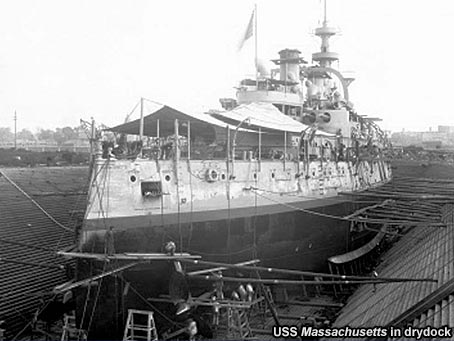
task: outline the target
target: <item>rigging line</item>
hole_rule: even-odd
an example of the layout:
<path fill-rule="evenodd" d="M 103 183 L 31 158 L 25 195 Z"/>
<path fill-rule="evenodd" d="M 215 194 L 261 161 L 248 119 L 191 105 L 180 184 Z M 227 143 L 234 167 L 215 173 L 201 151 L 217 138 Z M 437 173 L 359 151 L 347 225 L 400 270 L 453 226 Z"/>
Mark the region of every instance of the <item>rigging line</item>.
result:
<path fill-rule="evenodd" d="M 101 278 L 98 285 L 97 291 L 93 305 L 93 306 L 89 322 L 86 332 L 88 338 L 89 331 L 91 327 L 94 317 L 95 312 L 97 307 L 98 301 L 100 294 L 101 289 L 104 277 L 101 277 Z M 103 273 L 106 271 L 107 266 L 107 262 L 104 263 L 102 274 Z"/>
<path fill-rule="evenodd" d="M 88 306 L 89 299 L 91 292 L 91 285 L 89 284 L 87 289 L 87 293 L 85 299 L 82 315 L 80 322 L 80 325 L 82 329 L 83 327 L 87 310 Z"/>
<path fill-rule="evenodd" d="M 12 339 L 12 341 L 16 341 L 19 336 L 30 326 L 35 322 L 35 320 L 34 318 L 28 322 Z M 40 313 L 44 311 L 51 302 L 55 299 L 57 295 L 54 295 L 46 302 L 42 308 L 42 309 L 37 311 L 34 316 L 39 316 Z"/>
<path fill-rule="evenodd" d="M 108 171 L 108 167 L 107 169 L 104 173 L 104 178 L 102 183 L 103 187 L 102 189 L 102 193 L 100 196 L 99 186 L 96 186 L 96 194 L 98 198 L 99 205 L 100 211 L 104 225 L 104 226 L 107 231 L 107 227 L 106 220 L 107 218 L 103 206 L 102 202 L 106 188 L 107 187 L 108 188 L 109 186 L 106 186 L 107 178 L 109 172 Z M 108 200 L 107 203 L 108 205 Z"/>
<path fill-rule="evenodd" d="M 159 102 L 146 98 L 143 98 L 143 100 L 147 101 L 154 104 L 161 105 L 165 106 L 166 105 Z"/>
<path fill-rule="evenodd" d="M 107 231 L 107 226 L 105 218 L 106 219 L 107 219 L 109 214 L 110 192 L 110 187 L 111 173 L 109 170 L 109 168 L 106 168 L 106 177 L 104 185 L 106 188 L 106 212 L 104 222 L 104 224 Z M 109 159 L 108 163 L 110 161 Z"/>
<path fill-rule="evenodd" d="M 88 186 L 90 186 L 90 183 L 93 184 L 97 183 L 98 177 L 101 173 L 102 170 L 106 167 L 107 167 L 107 162 L 104 162 L 94 175 L 92 180 L 90 179 L 88 183 Z M 94 203 L 94 201 L 89 201 L 89 195 L 87 195 L 87 206 L 86 211 L 90 210 L 92 207 Z M 98 188 L 98 186 L 95 187 Z"/>
<path fill-rule="evenodd" d="M 311 199 L 320 199 L 320 197 L 314 196 L 308 196 L 299 194 L 297 195 L 292 195 L 292 193 L 299 193 L 299 191 L 279 192 L 262 189 L 256 187 L 257 189 L 258 190 L 269 193 L 274 194 L 286 195 L 292 197 L 299 197 Z M 337 202 L 341 202 L 348 201 L 358 203 L 375 203 L 378 201 L 376 200 L 365 200 L 345 199 L 346 198 L 341 199 L 336 197 L 325 197 L 327 198 L 323 198 L 323 200 L 331 200 Z M 206 178 L 205 178 L 194 173 L 190 171 L 189 173 L 194 177 L 200 180 L 207 182 Z"/>
<path fill-rule="evenodd" d="M 257 258 L 257 230 L 257 226 L 258 206 L 258 197 L 257 192 L 255 192 L 254 203 L 254 213 L 253 232 L 253 245 L 252 258 Z M 258 184 L 258 178 L 260 173 L 256 170 L 255 174 L 257 174 L 254 180 L 255 180 L 255 185 L 257 188 Z M 256 160 L 259 162 L 261 161 Z"/>
<path fill-rule="evenodd" d="M 79 206 L 81 200 L 83 196 L 83 194 L 79 194 L 81 195 L 77 195 L 77 197 L 73 206 L 73 211 L 69 218 L 68 217 L 68 221 L 67 225 L 69 225 L 72 220 L 73 224 L 73 229 L 77 234 L 78 220 L 77 213 L 73 213 Z M 88 177 L 86 181 L 83 188 L 87 194 L 85 197 L 88 197 L 88 192 L 90 183 L 90 179 Z M 55 248 L 55 251 L 59 251 L 58 250 L 63 239 L 64 235 L 63 230 L 62 232 Z"/>
<path fill-rule="evenodd" d="M 160 197 L 160 214 L 161 226 L 164 226 L 164 197 L 162 194 Z M 156 168 L 158 175 L 159 173 L 159 178 L 162 184 L 163 181 L 160 162 L 159 158 L 156 158 Z M 164 245 L 166 235 L 165 231 L 162 235 L 161 240 L 161 245 Z"/>
<path fill-rule="evenodd" d="M 9 244 L 22 246 L 34 249 L 36 249 L 50 252 L 55 253 L 56 251 L 50 248 L 45 247 L 41 246 L 33 245 L 21 242 L 0 238 L 0 243 L 5 243 Z"/>
<path fill-rule="evenodd" d="M 192 239 L 193 229 L 193 189 L 192 185 L 191 166 L 191 162 L 188 158 L 188 171 L 190 175 L 189 178 L 190 196 L 190 219 L 189 232 L 188 243 L 187 248 L 190 248 L 190 244 Z"/>
<path fill-rule="evenodd" d="M 209 253 L 195 250 L 187 249 L 187 251 L 191 253 L 203 255 L 208 256 L 213 256 L 226 257 L 230 255 L 237 255 L 245 253 L 250 251 L 253 250 L 253 245 L 252 247 L 246 248 L 235 252 L 225 253 Z"/>
<path fill-rule="evenodd" d="M 244 189 L 247 190 L 251 190 L 255 192 L 259 196 L 265 198 L 270 201 L 274 202 L 283 206 L 289 207 L 289 208 L 311 214 L 327 218 L 335 219 L 344 221 L 348 221 L 352 220 L 344 217 L 331 215 L 318 212 L 311 210 L 301 208 L 276 200 L 264 195 L 258 193 L 259 189 L 255 188 L 251 187 L 247 188 Z"/>
<path fill-rule="evenodd" d="M 81 327 L 84 323 L 86 314 L 87 313 L 88 303 L 90 299 L 91 291 L 91 285 L 89 285 L 87 291 L 87 296 L 86 294 L 81 323 Z M 104 195 L 104 187 L 103 185 L 103 190 L 101 196 L 100 193 L 100 186 L 96 185 L 96 195 L 98 198 L 100 204 L 100 208 L 103 215 L 104 217 L 104 212 L 102 206 L 102 198 Z M 93 178 L 93 183 L 97 182 L 98 178 L 100 175 L 103 168 L 107 166 L 108 161 L 106 161 L 98 170 L 95 174 Z M 92 277 L 94 271 L 93 267 L 93 263 L 90 263 L 90 274 Z M 95 246 L 95 242 L 93 242 L 91 246 L 91 250 L 93 253 Z M 104 181 L 102 182 L 105 186 L 105 181 L 106 173 L 104 173 Z M 90 318 L 89 325 L 91 325 L 91 320 Z M 100 181 L 102 180 L 101 178 Z"/>
<path fill-rule="evenodd" d="M 131 116 L 135 111 L 140 104 L 142 102 L 139 100 L 128 115 L 127 115 L 125 119 L 125 123 L 127 123 Z"/>
<path fill-rule="evenodd" d="M 268 200 L 289 208 L 299 211 L 327 218 L 339 220 L 344 221 L 356 221 L 378 223 L 382 223 L 386 222 L 387 224 L 394 225 L 401 225 L 406 224 L 418 226 L 419 225 L 442 226 L 446 225 L 441 223 L 427 222 L 412 221 L 398 220 L 399 221 L 387 220 L 373 219 L 362 217 L 356 217 L 354 218 L 337 216 L 326 214 L 311 210 L 300 208 L 286 203 L 278 200 L 273 199 L 267 196 L 257 193 L 260 196 Z M 244 188 L 246 190 L 259 191 L 251 186 L 252 187 Z"/>
<path fill-rule="evenodd" d="M 179 171 L 179 166 L 180 162 L 175 162 L 175 175 L 176 185 L 177 207 L 177 221 L 178 229 L 179 245 L 180 253 L 183 252 L 183 238 L 182 234 L 181 217 L 181 200 L 180 193 L 179 178 L 180 180 Z M 177 137 L 176 147 L 179 148 L 178 143 L 179 145 L 178 139 Z M 175 152 L 178 153 L 178 151 Z"/>
<path fill-rule="evenodd" d="M 85 299 L 83 311 L 80 325 L 83 326 L 84 324 L 86 313 L 87 313 L 88 303 L 90 299 L 91 291 L 91 285 L 88 285 L 87 292 Z M 97 182 L 98 177 L 101 173 L 101 171 L 107 163 L 107 162 L 101 166 L 95 174 L 93 178 L 93 184 L 96 180 Z M 92 262 L 90 262 L 90 276 L 93 276 L 93 271 L 94 271 Z M 99 187 L 97 184 L 96 189 L 96 194 L 99 199 Z M 94 241 L 91 246 L 91 252 L 94 252 L 95 245 Z M 102 205 L 100 201 L 100 207 L 102 210 Z M 91 324 L 91 321 L 89 321 L 89 324 Z M 102 198 L 104 191 L 101 197 Z"/>
<path fill-rule="evenodd" d="M 71 229 L 65 226 L 59 222 L 49 213 L 41 206 L 29 195 L 23 190 L 13 181 L 1 170 L 0 171 L 0 176 L 2 176 L 14 187 L 28 199 L 40 210 L 53 222 L 58 226 L 63 229 L 69 232 L 73 233 L 75 232 Z"/>

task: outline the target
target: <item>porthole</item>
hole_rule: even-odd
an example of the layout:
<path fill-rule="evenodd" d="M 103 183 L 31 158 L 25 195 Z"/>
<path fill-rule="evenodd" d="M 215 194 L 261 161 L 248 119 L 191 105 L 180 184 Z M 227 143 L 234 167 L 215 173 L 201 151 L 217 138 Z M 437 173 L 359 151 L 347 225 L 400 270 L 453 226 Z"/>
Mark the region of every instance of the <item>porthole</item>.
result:
<path fill-rule="evenodd" d="M 131 175 L 130 177 L 130 181 L 134 183 L 134 181 L 135 183 L 137 179 L 135 175 Z"/>
<path fill-rule="evenodd" d="M 165 178 L 165 179 L 168 183 L 171 179 L 170 175 L 166 175 Z"/>

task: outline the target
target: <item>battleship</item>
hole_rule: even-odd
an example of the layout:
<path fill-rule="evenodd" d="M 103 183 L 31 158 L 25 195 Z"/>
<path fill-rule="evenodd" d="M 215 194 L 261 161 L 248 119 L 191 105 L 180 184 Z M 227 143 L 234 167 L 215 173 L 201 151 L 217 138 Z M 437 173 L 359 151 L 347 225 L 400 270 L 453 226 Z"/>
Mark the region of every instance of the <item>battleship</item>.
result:
<path fill-rule="evenodd" d="M 212 261 L 246 262 L 252 258 L 267 266 L 285 266 L 287 269 L 319 270 L 325 267 L 327 258 L 350 250 L 355 241 L 356 226 L 344 218 L 362 206 L 344 193 L 359 192 L 388 183 L 392 179 L 391 167 L 383 155 L 389 144 L 384 133 L 372 118 L 357 113 L 350 99 L 349 85 L 354 80 L 343 75 L 335 66 L 339 55 L 330 50 L 330 40 L 338 30 L 330 26 L 325 15 L 322 25 L 315 30 L 315 35 L 321 39 L 321 50 L 312 54 L 312 63 L 305 62 L 299 50 L 290 48 L 279 51 L 279 57 L 271 61 L 277 66 L 269 75 L 257 72 L 255 79 L 243 79 L 237 88 L 237 97 L 220 99 L 223 110 L 210 110 L 209 113 L 187 112 L 168 105 L 153 102 L 153 110 L 145 111 L 145 104 L 152 101 L 142 98 L 139 102 L 141 117 L 107 129 L 103 132 L 113 134 L 118 138 L 115 142 L 103 141 L 102 134 L 93 130 L 93 160 L 85 219 L 78 233 L 77 277 L 80 279 L 91 277 L 104 268 L 96 260 L 107 254 L 117 261 L 145 260 L 151 255 L 161 255 L 169 250 L 164 246 L 172 241 L 180 255 L 198 255 Z M 141 296 L 151 297 L 168 292 L 169 279 L 173 267 L 167 261 L 142 264 L 123 276 L 140 288 Z M 121 303 L 123 307 L 139 305 L 133 299 L 125 303 L 125 292 L 130 286 L 105 279 L 106 286 L 101 293 L 104 302 L 94 327 L 92 325 L 93 335 L 105 335 L 105 331 L 113 328 L 113 321 L 119 318 L 114 313 Z M 89 292 L 77 298 L 79 320 L 84 320 Z M 93 330 L 104 330 L 104 334 L 99 334 Z M 247 32 L 245 38 L 249 39 L 251 34 Z"/>

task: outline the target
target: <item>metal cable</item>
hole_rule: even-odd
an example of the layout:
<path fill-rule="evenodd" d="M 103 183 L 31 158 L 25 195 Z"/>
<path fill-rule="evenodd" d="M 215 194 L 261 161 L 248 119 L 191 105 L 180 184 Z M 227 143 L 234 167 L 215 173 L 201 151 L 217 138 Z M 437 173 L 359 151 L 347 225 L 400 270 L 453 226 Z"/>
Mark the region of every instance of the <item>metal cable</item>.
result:
<path fill-rule="evenodd" d="M 49 213 L 41 206 L 29 195 L 23 190 L 13 181 L 1 170 L 0 171 L 0 175 L 2 176 L 14 187 L 28 199 L 40 210 L 53 222 L 58 226 L 63 229 L 69 232 L 73 233 L 75 232 L 71 229 L 65 226 L 59 222 Z"/>

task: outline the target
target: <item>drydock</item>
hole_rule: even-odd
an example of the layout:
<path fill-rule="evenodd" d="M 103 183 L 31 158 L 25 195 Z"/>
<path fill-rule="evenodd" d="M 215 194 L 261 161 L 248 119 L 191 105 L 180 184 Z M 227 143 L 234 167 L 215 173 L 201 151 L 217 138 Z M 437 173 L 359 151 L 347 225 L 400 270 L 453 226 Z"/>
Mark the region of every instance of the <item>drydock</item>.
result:
<path fill-rule="evenodd" d="M 368 202 L 366 206 L 347 216 L 330 218 L 347 221 L 365 234 L 356 248 L 327 258 L 323 272 L 304 271 L 285 268 L 262 267 L 260 259 L 252 259 L 239 263 L 207 261 L 203 255 L 177 253 L 174 245 L 167 245 L 166 252 L 157 254 L 121 254 L 110 252 L 96 256 L 103 269 L 93 277 L 71 282 L 73 262 L 67 262 L 76 254 L 70 249 L 75 236 L 56 220 L 81 214 L 79 200 L 85 194 L 80 189 L 87 172 L 85 168 L 2 169 L 3 206 L 13 198 L 16 203 L 21 202 L 22 219 L 9 219 L 2 214 L 2 226 L 8 223 L 9 229 L 2 229 L 1 242 L 9 249 L 8 257 L 2 255 L 2 270 L 9 285 L 2 285 L 2 332 L 5 339 L 51 338 L 74 339 L 113 339 L 99 334 L 93 337 L 90 328 L 107 316 L 99 313 L 107 302 L 99 289 L 106 286 L 121 293 L 121 300 L 109 317 L 112 324 L 110 334 L 125 339 L 137 339 L 138 334 L 147 339 L 190 339 L 191 331 L 200 339 L 281 339 L 296 338 L 283 326 L 308 327 L 323 330 L 348 326 L 352 328 L 381 326 L 389 328 L 454 326 L 454 244 L 454 179 L 412 178 L 399 174 L 387 185 L 357 193 L 343 193 L 348 199 Z M 134 278 L 152 263 L 165 263 L 168 267 L 169 285 L 167 294 L 147 297 L 146 290 L 134 284 Z M 84 302 L 85 310 L 82 319 L 70 317 L 74 299 Z M 23 230 L 24 224 L 34 235 L 13 233 L 11 229 Z M 54 181 L 42 181 L 43 177 L 50 175 Z M 55 207 L 55 197 L 61 204 Z M 73 292 L 73 298 L 68 298 L 68 292 Z M 304 339 L 324 339 L 309 336 Z M 137 323 L 146 323 L 138 328 Z M 76 224 L 71 229 L 77 231 Z"/>
<path fill-rule="evenodd" d="M 0 170 L 0 271 L 0 341 L 36 339 L 85 340 L 167 340 L 336 339 L 355 340 L 454 339 L 454 179 L 447 165 L 411 163 L 396 159 L 387 135 L 376 122 L 381 120 L 358 112 L 351 101 L 349 87 L 354 80 L 339 71 L 339 55 L 331 50 L 330 41 L 339 31 L 328 23 L 326 0 L 321 23 L 313 32 L 320 41 L 320 50 L 311 54 L 311 62 L 306 61 L 298 49 L 286 47 L 278 51 L 271 70 L 259 67 L 257 56 L 257 7 L 253 12 L 240 46 L 255 37 L 255 77 L 239 80 L 235 98 L 220 98 L 221 108 L 205 111 L 183 110 L 142 97 L 124 122 L 110 127 L 80 120 L 90 142 L 90 167 L 67 167 L 5 168 Z"/>

